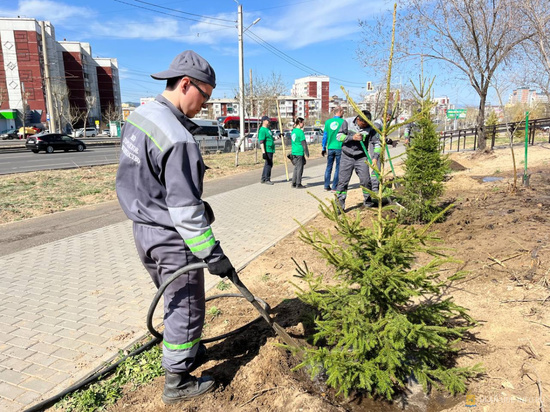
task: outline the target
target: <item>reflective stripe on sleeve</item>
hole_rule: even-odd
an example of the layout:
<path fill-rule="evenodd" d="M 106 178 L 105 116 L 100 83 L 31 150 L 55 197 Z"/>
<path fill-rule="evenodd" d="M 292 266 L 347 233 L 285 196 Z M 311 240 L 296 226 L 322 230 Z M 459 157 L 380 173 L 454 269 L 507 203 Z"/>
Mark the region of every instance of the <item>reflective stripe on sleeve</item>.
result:
<path fill-rule="evenodd" d="M 193 253 L 202 251 L 203 250 L 214 245 L 216 241 L 211 228 L 209 228 L 206 232 L 196 237 L 189 239 L 184 239 L 185 243 L 190 249 Z"/>

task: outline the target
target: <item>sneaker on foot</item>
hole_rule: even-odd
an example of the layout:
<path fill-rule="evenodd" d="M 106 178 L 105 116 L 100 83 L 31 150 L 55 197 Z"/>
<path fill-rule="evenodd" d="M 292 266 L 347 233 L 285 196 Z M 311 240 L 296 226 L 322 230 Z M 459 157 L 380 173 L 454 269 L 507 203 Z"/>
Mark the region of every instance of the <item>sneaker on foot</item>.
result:
<path fill-rule="evenodd" d="M 297 189 L 305 189 L 307 186 L 300 184 L 295 186 Z"/>
<path fill-rule="evenodd" d="M 326 188 L 325 186 L 324 191 L 329 192 L 332 190 L 330 188 Z"/>
<path fill-rule="evenodd" d="M 274 185 L 274 183 L 269 180 L 267 181 L 265 181 L 264 184 L 270 185 Z"/>

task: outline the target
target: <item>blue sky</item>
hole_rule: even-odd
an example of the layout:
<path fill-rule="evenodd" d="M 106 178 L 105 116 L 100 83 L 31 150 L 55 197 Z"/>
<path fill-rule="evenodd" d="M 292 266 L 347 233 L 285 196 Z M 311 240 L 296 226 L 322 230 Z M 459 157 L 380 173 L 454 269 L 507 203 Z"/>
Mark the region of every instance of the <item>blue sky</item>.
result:
<path fill-rule="evenodd" d="M 149 74 L 166 69 L 175 55 L 186 49 L 193 49 L 207 59 L 217 72 L 217 85 L 212 97 L 233 97 L 238 85 L 238 36 L 236 25 L 238 4 L 233 0 L 23 0 L 7 5 L 5 0 L 0 2 L 0 17 L 20 16 L 50 21 L 55 26 L 57 41 L 64 39 L 91 43 L 93 56 L 118 58 L 123 101 L 139 101 L 139 97 L 156 96 L 165 84 L 150 78 Z M 290 92 L 294 79 L 314 74 L 321 74 L 330 76 L 331 94 L 343 96 L 340 85 L 344 86 L 356 101 L 365 90 L 366 82 L 381 79 L 380 74 L 362 65 L 357 56 L 360 34 L 359 20 L 372 19 L 392 6 L 384 0 L 342 0 L 336 1 L 314 0 L 242 1 L 245 28 L 260 17 L 258 24 L 249 28 L 244 37 L 245 82 L 249 82 L 249 71 L 264 78 L 270 77 L 271 73 L 280 74 Z M 475 104 L 478 100 L 470 87 L 459 88 L 435 82 L 435 96 L 448 95 L 456 105 Z M 395 76 L 395 84 L 407 81 L 406 76 Z"/>

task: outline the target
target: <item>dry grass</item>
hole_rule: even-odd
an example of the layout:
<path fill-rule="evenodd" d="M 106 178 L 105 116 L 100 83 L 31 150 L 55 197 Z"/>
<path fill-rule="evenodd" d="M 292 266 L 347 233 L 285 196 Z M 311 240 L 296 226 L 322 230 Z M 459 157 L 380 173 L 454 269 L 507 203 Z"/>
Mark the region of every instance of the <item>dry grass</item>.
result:
<path fill-rule="evenodd" d="M 115 178 L 118 165 L 106 165 L 74 169 L 33 172 L 0 176 L 0 224 L 12 222 L 57 212 L 73 209 L 86 205 L 92 205 L 116 199 L 115 186 Z M 239 167 L 235 167 L 235 153 L 212 154 L 204 156 L 205 163 L 210 167 L 205 176 L 205 180 L 209 180 L 236 174 L 263 167 L 263 162 L 260 149 L 257 154 L 254 150 L 239 153 Z M 310 146 L 311 158 L 320 157 L 320 144 Z M 278 146 L 274 161 L 275 165 L 283 163 L 282 149 Z"/>

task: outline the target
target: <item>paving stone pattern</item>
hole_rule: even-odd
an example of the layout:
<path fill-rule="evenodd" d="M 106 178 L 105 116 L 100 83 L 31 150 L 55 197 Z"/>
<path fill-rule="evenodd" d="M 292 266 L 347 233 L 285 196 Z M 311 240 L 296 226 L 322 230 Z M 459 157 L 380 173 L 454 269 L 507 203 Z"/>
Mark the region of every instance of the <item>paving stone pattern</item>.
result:
<path fill-rule="evenodd" d="M 0 258 L 0 411 L 20 411 L 58 393 L 90 374 L 93 370 L 144 335 L 146 331 L 145 317 L 155 290 L 135 251 L 130 221 L 108 226 L 29 249 Z M 296 219 L 304 223 L 318 214 L 318 203 L 307 191 L 323 198 L 329 197 L 323 190 L 324 165 L 305 169 L 303 182 L 309 184 L 308 190 L 292 189 L 283 175 L 274 177 L 275 185 L 271 186 L 259 183 L 213 196 L 207 199 L 216 213 L 216 221 L 213 225 L 214 235 L 220 240 L 225 251 L 237 268 L 243 266 L 297 228 Z M 211 288 L 221 280 L 217 276 L 206 275 L 206 287 Z M 161 323 L 161 318 L 157 310 L 155 323 Z"/>

